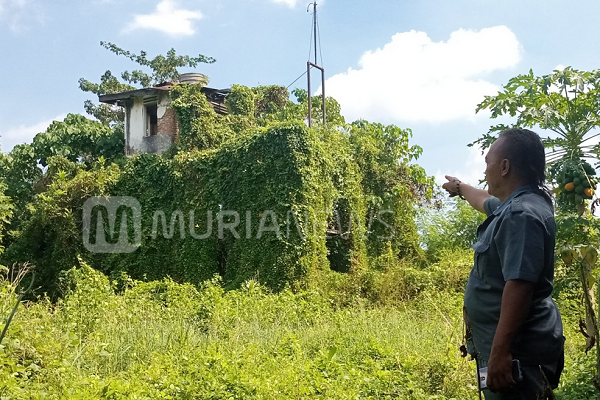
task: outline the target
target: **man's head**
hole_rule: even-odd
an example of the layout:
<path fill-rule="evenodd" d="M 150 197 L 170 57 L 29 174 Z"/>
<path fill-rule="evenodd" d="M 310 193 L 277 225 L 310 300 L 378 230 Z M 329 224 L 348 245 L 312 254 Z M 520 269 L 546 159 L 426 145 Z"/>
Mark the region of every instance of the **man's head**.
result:
<path fill-rule="evenodd" d="M 545 154 L 544 147 L 538 135 L 530 130 L 522 129 L 511 129 L 501 133 L 496 141 L 491 146 L 486 156 L 486 178 L 488 185 L 488 192 L 502 200 L 506 199 L 514 190 L 524 185 L 529 184 L 543 188 L 545 180 Z"/>

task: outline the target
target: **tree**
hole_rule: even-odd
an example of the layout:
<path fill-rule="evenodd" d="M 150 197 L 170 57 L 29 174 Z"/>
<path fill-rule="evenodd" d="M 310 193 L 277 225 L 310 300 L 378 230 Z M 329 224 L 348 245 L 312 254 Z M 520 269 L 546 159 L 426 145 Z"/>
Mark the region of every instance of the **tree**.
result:
<path fill-rule="evenodd" d="M 531 69 L 527 75 L 519 75 L 511 79 L 496 96 L 486 96 L 484 101 L 477 106 L 476 113 L 487 108 L 492 112 L 492 119 L 506 114 L 517 118 L 513 125 L 499 124 L 491 127 L 489 132 L 470 145 L 479 144 L 484 150 L 491 145 L 501 131 L 515 127 L 528 128 L 539 128 L 552 131 L 557 136 L 544 138 L 544 143 L 550 149 L 549 162 L 556 161 L 563 157 L 572 158 L 587 156 L 594 157 L 598 155 L 598 146 L 584 144 L 599 134 L 591 134 L 593 129 L 600 125 L 600 70 L 588 72 L 575 70 L 569 67 L 562 70 L 555 70 L 552 74 L 536 77 Z"/>
<path fill-rule="evenodd" d="M 31 210 L 28 206 L 34 202 L 37 194 L 45 192 L 57 173 L 71 169 L 67 162 L 74 163 L 77 168 L 89 169 L 98 161 L 114 162 L 124 158 L 124 136 L 122 130 L 114 129 L 76 114 L 69 114 L 64 121 L 54 121 L 45 132 L 39 133 L 34 137 L 32 144 L 22 144 L 15 146 L 9 154 L 0 154 L 0 191 L 11 199 L 12 219 L 4 221 L 2 207 L 3 201 L 0 195 L 0 223 L 7 225 L 8 234 L 0 237 L 3 245 L 8 246 L 20 233 L 22 224 L 30 218 Z M 49 165 L 52 158 L 56 159 L 54 165 Z"/>
<path fill-rule="evenodd" d="M 33 148 L 38 161 L 43 167 L 47 166 L 47 158 L 54 156 L 62 156 L 71 161 L 80 161 L 90 166 L 101 157 L 110 162 L 124 157 L 124 137 L 122 129 L 112 129 L 98 122 L 88 119 L 81 115 L 75 114 L 68 114 L 64 121 L 54 121 L 45 132 L 37 134 L 33 141 Z"/>
<path fill-rule="evenodd" d="M 433 185 L 433 178 L 427 177 L 421 166 L 409 164 L 421 155 L 423 149 L 418 146 L 408 144 L 413 132 L 409 129 L 402 129 L 394 125 L 384 125 L 360 120 L 346 126 L 347 134 L 354 153 L 354 157 L 363 175 L 361 185 L 366 198 L 368 219 L 366 225 L 369 232 L 368 250 L 370 255 L 380 255 L 387 242 L 375 238 L 390 236 L 390 230 L 380 220 L 390 217 L 386 222 L 397 228 L 392 236 L 391 243 L 394 254 L 399 258 L 416 255 L 420 252 L 417 228 L 415 222 L 415 205 L 421 201 L 430 199 Z"/>
<path fill-rule="evenodd" d="M 26 205 L 33 201 L 35 194 L 34 184 L 42 177 L 42 170 L 38 167 L 33 146 L 26 144 L 21 144 L 15 146 L 9 154 L 0 154 L 0 178 L 6 186 L 5 195 L 10 197 L 11 201 L 14 206 L 14 215 L 11 222 L 10 230 L 16 229 L 22 220 L 26 219 L 29 213 Z"/>
<path fill-rule="evenodd" d="M 100 45 L 106 49 L 117 55 L 124 56 L 137 64 L 150 70 L 150 72 L 145 72 L 140 69 L 125 71 L 121 74 L 121 79 L 126 83 L 123 83 L 108 70 L 102 75 L 100 83 L 93 83 L 83 78 L 79 79 L 79 86 L 82 91 L 89 92 L 99 95 L 116 93 L 136 89 L 136 85 L 143 87 L 147 87 L 161 83 L 178 80 L 180 75 L 178 68 L 185 67 L 195 68 L 199 63 L 214 63 L 216 59 L 199 54 L 196 58 L 185 55 L 177 55 L 175 49 L 168 50 L 166 57 L 161 54 L 149 60 L 146 52 L 142 51 L 138 54 L 125 50 L 109 42 L 100 41 Z M 90 100 L 85 100 L 84 107 L 87 113 L 93 116 L 106 125 L 113 126 L 124 121 L 124 115 L 121 108 L 105 104 L 96 104 Z"/>

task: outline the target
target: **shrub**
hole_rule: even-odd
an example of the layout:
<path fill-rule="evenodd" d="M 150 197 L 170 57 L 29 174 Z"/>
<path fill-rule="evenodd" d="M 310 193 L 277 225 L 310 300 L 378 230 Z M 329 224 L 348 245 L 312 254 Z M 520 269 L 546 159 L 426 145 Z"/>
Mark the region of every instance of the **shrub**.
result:
<path fill-rule="evenodd" d="M 433 301 L 446 303 L 443 309 L 424 301 L 419 311 L 388 308 L 332 308 L 327 299 L 313 291 L 294 293 L 287 288 L 276 294 L 254 281 L 245 282 L 239 290 L 224 292 L 217 277 L 199 289 L 167 280 L 152 282 L 134 282 L 120 294 L 107 293 L 107 281 L 83 263 L 79 268 L 65 273 L 70 289 L 65 301 L 55 305 L 42 301 L 21 309 L 0 350 L 0 394 L 11 399 L 23 399 L 43 395 L 50 398 L 169 398 L 258 399 L 295 397 L 340 399 L 369 397 L 418 399 L 469 398 L 475 393 L 464 385 L 471 376 L 471 367 L 458 356 L 451 332 L 460 329 L 460 322 L 439 324 L 440 314 L 449 320 L 461 311 L 456 302 L 441 294 Z M 15 299 L 0 291 L 0 306 Z"/>

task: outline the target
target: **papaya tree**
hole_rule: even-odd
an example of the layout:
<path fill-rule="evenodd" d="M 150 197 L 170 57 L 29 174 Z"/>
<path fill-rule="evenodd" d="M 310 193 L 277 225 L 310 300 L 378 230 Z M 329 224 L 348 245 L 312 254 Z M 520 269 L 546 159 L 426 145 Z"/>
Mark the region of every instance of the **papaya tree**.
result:
<path fill-rule="evenodd" d="M 581 323 L 582 330 L 587 338 L 587 350 L 595 345 L 597 354 L 597 374 L 594 379 L 595 386 L 600 391 L 600 333 L 599 328 L 600 310 L 595 299 L 600 299 L 599 269 L 597 263 L 598 248 L 600 244 L 600 223 L 593 216 L 593 211 L 600 202 L 595 193 L 597 184 L 596 171 L 592 164 L 598 165 L 600 147 L 595 139 L 600 135 L 597 129 L 600 125 L 600 70 L 581 71 L 568 67 L 542 76 L 534 76 L 533 71 L 510 79 L 496 96 L 487 96 L 477 107 L 476 111 L 489 110 L 493 119 L 502 116 L 516 117 L 512 125 L 500 124 L 492 126 L 489 132 L 471 144 L 486 149 L 495 141 L 499 133 L 509 128 L 525 128 L 540 129 L 549 134 L 541 139 L 547 149 L 546 155 L 548 176 L 556 195 L 558 232 L 557 241 L 563 263 L 564 281 L 557 284 L 558 289 L 567 282 L 577 281 L 582 290 L 586 317 Z"/>

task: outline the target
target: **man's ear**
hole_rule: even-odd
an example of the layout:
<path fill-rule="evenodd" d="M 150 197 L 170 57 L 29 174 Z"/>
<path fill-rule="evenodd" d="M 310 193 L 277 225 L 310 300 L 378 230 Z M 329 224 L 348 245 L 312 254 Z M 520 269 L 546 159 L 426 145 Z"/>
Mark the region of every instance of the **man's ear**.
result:
<path fill-rule="evenodd" d="M 510 161 L 507 159 L 503 159 L 500 166 L 501 168 L 501 175 L 503 176 L 507 176 L 510 170 Z"/>

